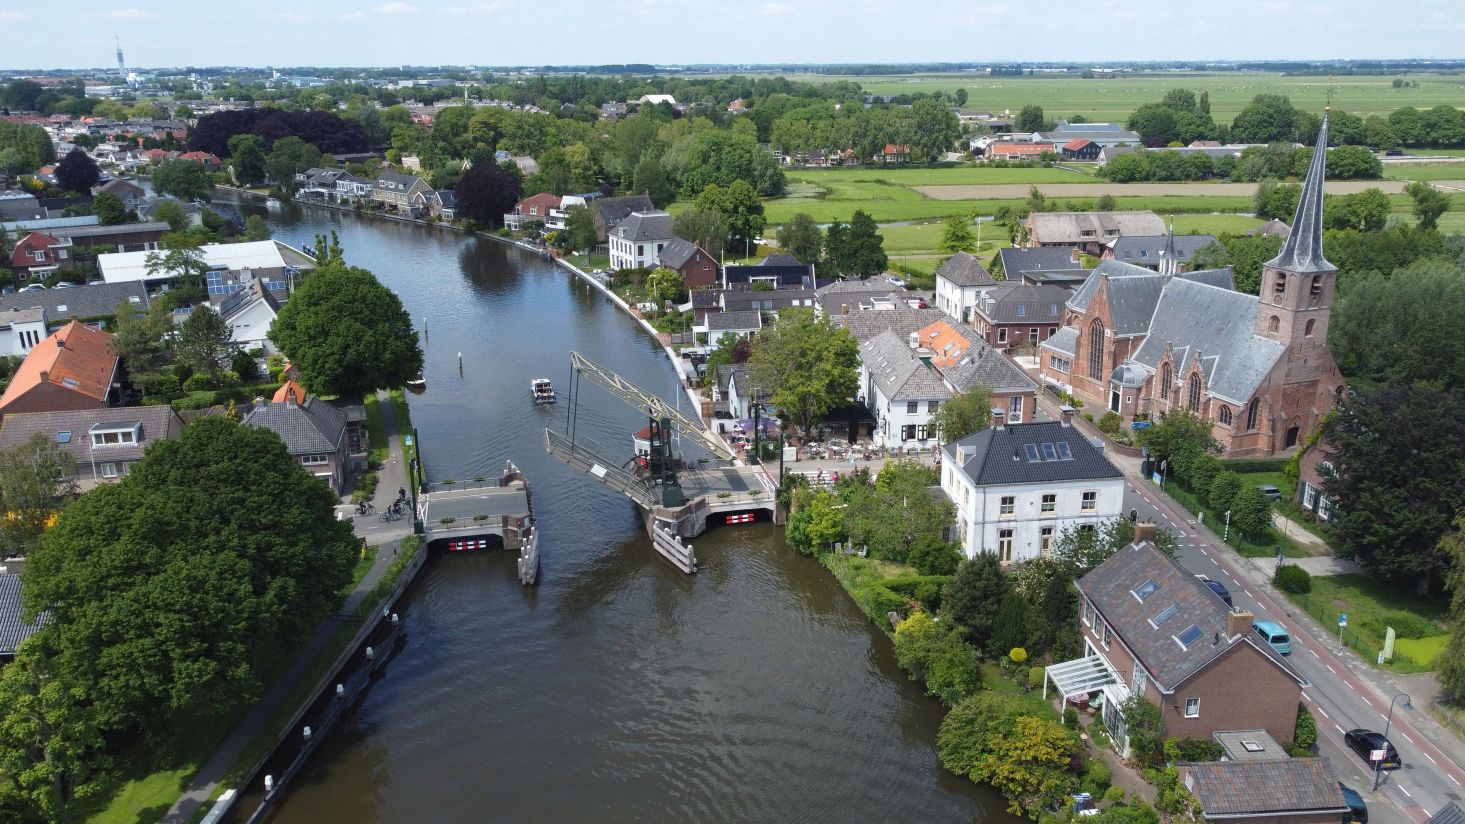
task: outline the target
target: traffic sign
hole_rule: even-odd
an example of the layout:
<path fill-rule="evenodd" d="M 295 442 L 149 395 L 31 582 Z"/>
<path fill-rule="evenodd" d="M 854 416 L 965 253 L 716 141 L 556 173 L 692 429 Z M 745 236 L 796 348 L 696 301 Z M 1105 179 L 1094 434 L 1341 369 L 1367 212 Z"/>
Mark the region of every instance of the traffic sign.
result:
<path fill-rule="evenodd" d="M 1341 627 L 1346 627 L 1348 622 L 1348 617 L 1346 613 L 1340 613 L 1338 621 L 1338 625 Z"/>
<path fill-rule="evenodd" d="M 410 434 L 408 434 L 403 436 L 404 445 L 409 447 L 413 445 L 413 436 Z"/>

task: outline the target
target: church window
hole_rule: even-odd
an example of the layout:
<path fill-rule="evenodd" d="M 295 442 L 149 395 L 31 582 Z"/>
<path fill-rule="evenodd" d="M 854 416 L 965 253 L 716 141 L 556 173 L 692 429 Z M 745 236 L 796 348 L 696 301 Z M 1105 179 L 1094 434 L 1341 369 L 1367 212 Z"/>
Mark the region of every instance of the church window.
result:
<path fill-rule="evenodd" d="M 1322 293 L 1322 275 L 1314 275 L 1311 280 L 1311 295 L 1316 296 L 1320 296 Z"/>
<path fill-rule="evenodd" d="M 1102 380 L 1105 329 L 1101 321 L 1096 319 L 1090 326 L 1089 355 L 1089 378 L 1093 380 Z"/>
<path fill-rule="evenodd" d="M 1286 275 L 1283 273 L 1278 273 L 1274 283 L 1274 294 L 1281 295 L 1286 291 Z"/>
<path fill-rule="evenodd" d="M 1280 322 L 1278 316 L 1270 316 L 1268 323 L 1268 332 L 1274 334 L 1278 332 Z"/>
<path fill-rule="evenodd" d="M 1173 380 L 1171 366 L 1168 362 L 1162 365 L 1160 387 L 1160 396 L 1162 400 L 1168 399 L 1171 384 Z"/>
<path fill-rule="evenodd" d="M 1232 413 L 1228 406 L 1222 405 L 1219 410 L 1218 415 L 1219 421 L 1221 424 L 1229 426 L 1232 422 Z"/>
<path fill-rule="evenodd" d="M 1304 332 L 1304 335 L 1308 337 L 1313 336 L 1316 319 L 1310 319 L 1306 321 Z"/>
<path fill-rule="evenodd" d="M 1188 395 L 1188 409 L 1193 413 L 1198 412 L 1200 407 L 1201 393 L 1201 385 L 1198 375 L 1192 374 L 1189 380 Z"/>
<path fill-rule="evenodd" d="M 1259 409 L 1259 398 L 1253 398 L 1248 407 L 1246 425 L 1247 432 L 1257 428 Z"/>

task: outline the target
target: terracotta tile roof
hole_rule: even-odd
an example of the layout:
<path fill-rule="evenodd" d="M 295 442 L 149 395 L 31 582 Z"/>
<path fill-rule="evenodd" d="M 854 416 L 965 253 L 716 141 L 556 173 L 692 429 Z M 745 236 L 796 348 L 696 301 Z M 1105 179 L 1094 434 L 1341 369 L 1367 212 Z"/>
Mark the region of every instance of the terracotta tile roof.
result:
<path fill-rule="evenodd" d="M 1075 151 L 1080 150 L 1092 144 L 1092 141 L 1086 138 L 1079 138 L 1066 143 L 1063 148 L 1068 150 Z"/>
<path fill-rule="evenodd" d="M 112 334 L 72 321 L 36 345 L 24 360 L 0 400 L 0 413 L 13 400 L 28 392 L 45 381 L 74 391 L 103 403 L 108 396 L 118 359 L 111 347 Z"/>
<path fill-rule="evenodd" d="M 293 380 L 288 379 L 277 389 L 272 398 L 272 403 L 284 403 L 292 400 L 297 404 L 303 403 L 307 395 L 306 390 Z"/>
<path fill-rule="evenodd" d="M 971 345 L 971 341 L 955 329 L 947 321 L 938 321 L 921 329 L 918 334 L 921 346 L 933 352 L 932 364 L 943 369 L 956 365 L 961 359 Z"/>

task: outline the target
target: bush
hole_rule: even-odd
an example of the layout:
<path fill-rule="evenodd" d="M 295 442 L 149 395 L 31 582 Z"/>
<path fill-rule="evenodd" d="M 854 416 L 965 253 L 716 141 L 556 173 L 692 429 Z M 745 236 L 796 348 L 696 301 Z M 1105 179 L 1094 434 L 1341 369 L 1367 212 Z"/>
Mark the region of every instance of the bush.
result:
<path fill-rule="evenodd" d="M 1183 762 L 1204 762 L 1220 760 L 1222 753 L 1221 745 L 1212 740 L 1187 737 L 1167 739 L 1164 743 L 1164 753 L 1166 761 L 1173 764 Z"/>
<path fill-rule="evenodd" d="M 898 664 L 909 671 L 912 677 L 925 683 L 928 693 L 938 697 L 950 706 L 981 688 L 980 671 L 977 662 L 975 649 L 962 640 L 956 628 L 950 624 L 940 624 L 930 618 L 928 613 L 918 610 L 895 627 L 895 650 Z"/>
<path fill-rule="evenodd" d="M 379 480 L 377 475 L 371 471 L 362 475 L 357 482 L 350 499 L 352 503 L 360 503 L 371 499 L 375 493 Z"/>
<path fill-rule="evenodd" d="M 1079 721 L 1079 717 L 1077 709 L 1072 706 L 1066 706 L 1063 712 L 1063 722 L 1065 726 L 1072 728 L 1077 728 Z"/>
<path fill-rule="evenodd" d="M 1284 564 L 1278 568 L 1274 576 L 1273 583 L 1286 592 L 1294 594 L 1304 594 L 1311 591 L 1311 576 L 1306 570 L 1295 564 Z"/>
<path fill-rule="evenodd" d="M 1121 416 L 1111 411 L 1106 413 L 1098 420 L 1097 425 L 1101 432 L 1111 436 L 1117 434 L 1122 428 L 1122 420 Z"/>
<path fill-rule="evenodd" d="M 942 590 L 951 579 L 949 575 L 916 576 L 911 574 L 887 579 L 882 582 L 886 589 L 920 603 L 928 611 L 934 614 L 940 607 Z"/>
<path fill-rule="evenodd" d="M 1315 719 L 1305 703 L 1299 702 L 1296 721 L 1296 728 L 1293 744 L 1310 752 L 1317 742 L 1317 727 Z"/>
<path fill-rule="evenodd" d="M 1103 794 L 1103 800 L 1112 803 L 1122 803 L 1126 794 L 1124 788 L 1117 786 L 1110 786 Z"/>
<path fill-rule="evenodd" d="M 1399 611 L 1392 611 L 1369 617 L 1370 621 L 1378 624 L 1378 632 L 1381 637 L 1385 634 L 1387 627 L 1394 627 L 1397 637 L 1411 639 L 1426 638 L 1443 634 L 1443 630 L 1431 621 L 1416 614 Z"/>
<path fill-rule="evenodd" d="M 1102 758 L 1087 758 L 1084 763 L 1083 772 L 1080 779 L 1080 791 L 1089 793 L 1095 796 L 1100 796 L 1110 787 L 1112 780 L 1111 770 Z"/>
<path fill-rule="evenodd" d="M 1028 685 L 1030 688 L 1037 689 L 1041 687 L 1045 678 L 1045 668 L 1040 666 L 1029 667 L 1028 676 Z"/>
<path fill-rule="evenodd" d="M 1222 468 L 1240 474 L 1284 472 L 1288 458 L 1252 458 L 1250 459 L 1237 459 L 1221 461 Z"/>
<path fill-rule="evenodd" d="M 190 393 L 217 389 L 216 383 L 206 373 L 197 373 L 187 378 L 183 383 L 182 387 L 183 391 Z"/>

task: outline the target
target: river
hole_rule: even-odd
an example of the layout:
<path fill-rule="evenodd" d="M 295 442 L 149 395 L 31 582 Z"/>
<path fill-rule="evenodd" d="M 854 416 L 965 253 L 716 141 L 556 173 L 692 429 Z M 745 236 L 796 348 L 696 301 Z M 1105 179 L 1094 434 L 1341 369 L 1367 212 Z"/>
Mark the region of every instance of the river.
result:
<path fill-rule="evenodd" d="M 369 268 L 401 297 L 420 330 L 426 323 L 427 391 L 410 399 L 430 477 L 437 480 L 493 474 L 512 458 L 530 477 L 544 549 L 540 584 L 521 588 L 510 552 L 435 558 L 404 602 L 405 645 L 342 728 L 326 741 L 271 819 L 279 824 L 387 822 L 1012 822 L 999 796 L 940 770 L 933 743 L 943 710 L 895 667 L 891 646 L 815 561 L 792 553 L 774 526 L 717 527 L 694 541 L 701 570 L 684 576 L 651 550 L 630 502 L 545 454 L 540 430 L 564 421 L 565 406 L 534 409 L 527 398 L 531 377 L 549 376 L 564 395 L 570 349 L 580 351 L 637 383 L 672 399 L 677 377 L 658 344 L 605 298 L 560 268 L 495 240 L 289 203 L 267 215 L 278 239 L 304 248 L 316 234 L 337 231 L 348 263 Z M 615 448 L 644 422 L 634 410 L 586 382 L 578 429 Z"/>

